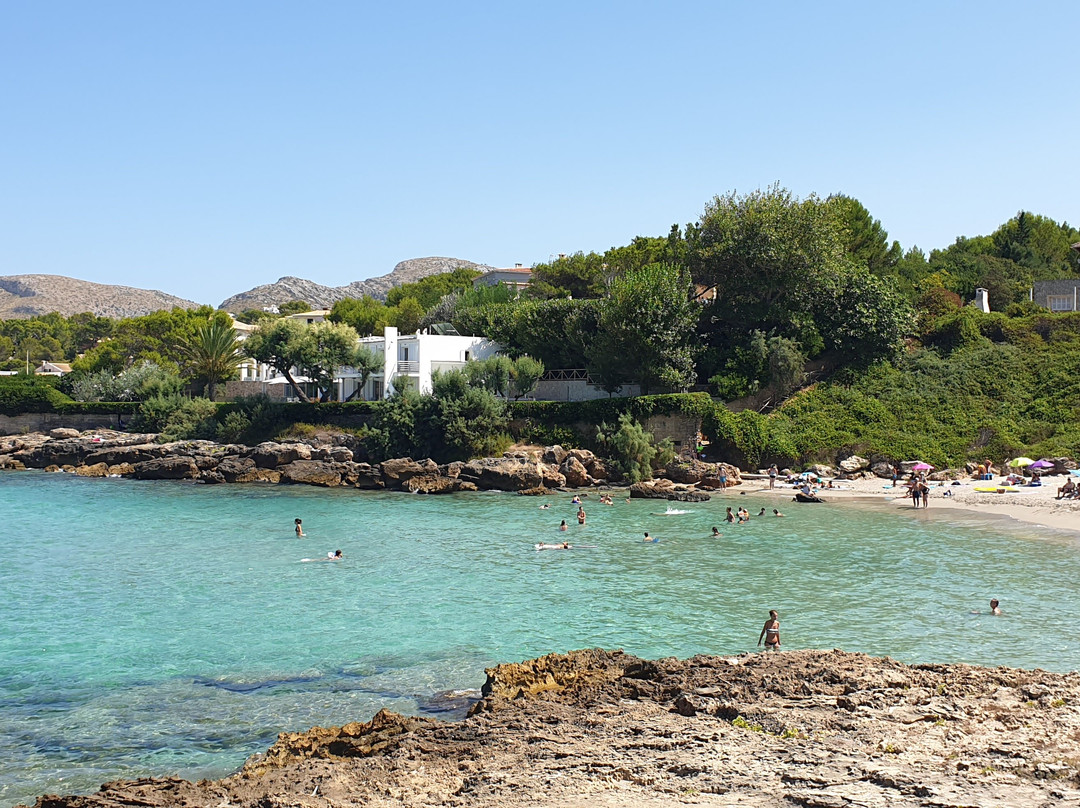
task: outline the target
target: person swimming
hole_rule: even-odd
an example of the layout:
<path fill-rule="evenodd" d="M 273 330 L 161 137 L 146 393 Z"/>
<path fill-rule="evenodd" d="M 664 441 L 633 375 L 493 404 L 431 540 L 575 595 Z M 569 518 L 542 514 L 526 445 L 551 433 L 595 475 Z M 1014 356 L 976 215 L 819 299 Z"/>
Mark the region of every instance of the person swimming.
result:
<path fill-rule="evenodd" d="M 651 537 L 649 533 L 645 531 L 643 542 L 650 543 L 658 543 L 659 539 Z"/>
<path fill-rule="evenodd" d="M 735 516 L 732 511 L 732 507 L 728 506 L 726 509 L 725 520 L 730 523 L 734 523 L 736 521 Z"/>
<path fill-rule="evenodd" d="M 721 537 L 722 535 L 719 531 L 717 527 L 714 526 L 712 529 L 712 537 Z"/>
<path fill-rule="evenodd" d="M 765 516 L 767 512 L 765 507 L 762 507 L 758 515 L 759 516 Z"/>
<path fill-rule="evenodd" d="M 575 495 L 572 499 L 571 503 L 580 505 L 581 503 L 579 496 Z"/>
<path fill-rule="evenodd" d="M 775 517 L 782 517 L 785 515 L 781 513 L 776 509 L 773 509 L 773 513 Z"/>
<path fill-rule="evenodd" d="M 1003 615 L 1003 613 L 999 606 L 999 602 L 998 599 L 992 599 L 990 602 L 991 614 L 997 616 Z"/>
<path fill-rule="evenodd" d="M 560 531 L 567 531 L 568 527 L 566 521 L 562 520 L 560 525 L 559 528 Z"/>
<path fill-rule="evenodd" d="M 297 537 L 304 537 L 307 535 L 303 532 L 302 525 L 302 521 L 299 517 L 294 520 L 295 528 L 295 533 Z"/>

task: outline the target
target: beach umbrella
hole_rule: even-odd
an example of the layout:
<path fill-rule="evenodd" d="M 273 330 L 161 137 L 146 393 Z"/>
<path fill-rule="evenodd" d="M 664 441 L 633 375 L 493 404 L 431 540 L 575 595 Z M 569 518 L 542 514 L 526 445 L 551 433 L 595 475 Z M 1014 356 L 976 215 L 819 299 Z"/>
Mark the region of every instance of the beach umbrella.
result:
<path fill-rule="evenodd" d="M 1038 469 L 1052 468 L 1056 465 L 1051 461 L 1041 459 L 1029 465 L 1031 468 Z"/>
<path fill-rule="evenodd" d="M 932 470 L 935 468 L 933 466 L 927 463 L 923 462 L 919 462 L 913 466 L 913 471 L 925 471 Z"/>
<path fill-rule="evenodd" d="M 1020 457 L 1009 461 L 1008 465 L 1018 467 L 1026 467 L 1032 465 L 1035 461 L 1029 458 L 1025 457 Z"/>

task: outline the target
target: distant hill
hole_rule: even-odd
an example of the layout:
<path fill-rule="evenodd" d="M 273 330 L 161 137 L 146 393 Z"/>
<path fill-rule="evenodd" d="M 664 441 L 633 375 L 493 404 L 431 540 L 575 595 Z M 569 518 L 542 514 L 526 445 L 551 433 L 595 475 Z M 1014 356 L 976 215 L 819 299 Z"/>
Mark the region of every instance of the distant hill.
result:
<path fill-rule="evenodd" d="M 408 283 L 412 283 L 429 276 L 449 272 L 459 268 L 488 270 L 492 267 L 464 260 L 446 257 L 428 257 L 405 260 L 397 264 L 389 274 L 361 281 L 356 281 L 344 287 L 328 287 L 300 278 L 288 276 L 280 279 L 275 283 L 263 285 L 231 297 L 222 302 L 219 308 L 235 313 L 251 309 L 279 305 L 296 300 L 304 301 L 316 308 L 330 308 L 337 301 L 346 298 L 360 298 L 366 294 L 376 299 L 385 300 L 389 289 Z"/>
<path fill-rule="evenodd" d="M 115 285 L 99 284 L 58 275 L 28 274 L 0 277 L 0 319 L 22 319 L 54 312 L 67 316 L 88 311 L 100 316 L 119 318 L 145 315 L 155 311 L 177 307 L 191 309 L 199 307 L 197 303 L 158 291 Z"/>

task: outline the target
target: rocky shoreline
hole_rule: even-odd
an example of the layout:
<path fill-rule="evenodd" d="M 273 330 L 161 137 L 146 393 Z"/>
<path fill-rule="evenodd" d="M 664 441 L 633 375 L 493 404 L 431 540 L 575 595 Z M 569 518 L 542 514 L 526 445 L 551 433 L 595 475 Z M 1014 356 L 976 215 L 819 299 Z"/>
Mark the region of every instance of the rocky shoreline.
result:
<path fill-rule="evenodd" d="M 108 783 L 94 796 L 39 797 L 35 808 L 187 807 L 322 808 L 329 806 L 546 806 L 790 805 L 836 808 L 843 806 L 1080 806 L 1080 675 L 961 665 L 912 665 L 840 651 L 796 651 L 647 661 L 617 651 L 587 650 L 490 668 L 481 696 L 464 721 L 448 722 L 380 712 L 369 722 L 283 734 L 267 752 L 249 759 L 238 773 L 217 781 L 188 782 L 174 777 Z"/>
<path fill-rule="evenodd" d="M 298 484 L 431 494 L 484 490 L 512 491 L 540 496 L 551 491 L 609 486 L 621 482 L 609 463 L 587 450 L 551 446 L 528 452 L 506 452 L 503 457 L 439 464 L 430 459 L 397 458 L 378 463 L 358 462 L 364 455 L 358 440 L 349 435 L 328 435 L 308 440 L 262 443 L 254 447 L 195 440 L 159 444 L 157 435 L 114 432 L 83 433 L 61 427 L 50 432 L 0 438 L 0 469 L 41 469 L 54 472 L 69 472 L 84 477 L 127 477 L 146 480 L 190 480 L 209 484 L 240 483 Z M 658 479 L 630 486 L 631 497 L 692 501 L 708 500 L 707 489 L 719 488 L 722 473 L 730 486 L 742 482 L 737 468 L 729 465 L 675 460 L 669 465 Z"/>

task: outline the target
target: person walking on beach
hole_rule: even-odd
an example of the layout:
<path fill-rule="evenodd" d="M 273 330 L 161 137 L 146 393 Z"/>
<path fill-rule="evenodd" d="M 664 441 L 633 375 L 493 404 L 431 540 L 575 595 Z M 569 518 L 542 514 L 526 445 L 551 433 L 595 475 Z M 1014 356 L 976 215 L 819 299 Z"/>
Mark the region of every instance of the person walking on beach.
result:
<path fill-rule="evenodd" d="M 302 526 L 302 520 L 299 518 L 295 518 L 295 533 L 298 538 L 306 537 L 306 535 L 303 531 Z"/>
<path fill-rule="evenodd" d="M 769 479 L 769 486 L 770 490 L 774 490 L 775 486 L 776 479 L 778 475 L 778 467 L 774 464 L 770 466 L 768 471 Z"/>
<path fill-rule="evenodd" d="M 780 639 L 780 626 L 778 618 L 778 612 L 770 609 L 769 618 L 765 623 L 758 640 L 758 646 L 761 646 L 763 638 L 766 651 L 773 651 L 778 650 L 781 644 Z"/>

